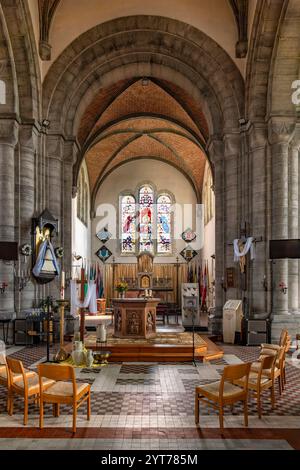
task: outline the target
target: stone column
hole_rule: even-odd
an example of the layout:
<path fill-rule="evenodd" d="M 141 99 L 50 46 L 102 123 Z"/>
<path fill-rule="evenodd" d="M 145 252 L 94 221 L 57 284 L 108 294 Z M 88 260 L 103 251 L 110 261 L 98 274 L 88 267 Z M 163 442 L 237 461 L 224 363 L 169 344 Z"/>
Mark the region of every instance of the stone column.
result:
<path fill-rule="evenodd" d="M 224 137 L 224 190 L 223 194 L 224 200 L 224 229 L 225 237 L 224 241 L 226 257 L 225 258 L 225 268 L 230 267 L 234 267 L 236 274 L 236 286 L 232 288 L 228 288 L 226 292 L 226 299 L 234 298 L 232 299 L 241 298 L 241 287 L 239 284 L 239 264 L 234 262 L 233 247 L 233 240 L 239 236 L 240 228 L 241 196 L 240 192 L 241 188 L 240 162 L 241 150 L 241 139 L 237 130 L 237 133 L 226 134 Z"/>
<path fill-rule="evenodd" d="M 299 237 L 298 219 L 299 203 L 299 151 L 300 141 L 293 140 L 290 147 L 289 152 L 289 200 L 288 223 L 288 238 L 293 239 L 298 239 Z M 294 313 L 298 312 L 299 301 L 298 297 L 299 293 L 299 261 L 292 259 L 288 261 L 288 306 L 290 312 Z"/>
<path fill-rule="evenodd" d="M 17 142 L 18 132 L 18 124 L 13 120 L 5 120 L 3 118 L 0 122 L 0 210 L 0 241 L 15 241 L 15 177 L 15 147 Z M 13 316 L 15 310 L 14 303 L 14 268 L 12 262 L 4 264 L 0 259 L 0 282 L 5 282 L 9 285 L 4 294 L 0 294 L 0 316 Z"/>
<path fill-rule="evenodd" d="M 19 242 L 20 246 L 26 243 L 31 246 L 32 240 L 32 219 L 35 215 L 37 183 L 36 180 L 36 157 L 38 142 L 38 130 L 31 125 L 27 126 L 21 126 L 19 134 L 19 179 L 17 187 L 19 196 L 18 224 L 19 226 Z M 35 297 L 35 289 L 36 283 L 31 279 L 23 290 L 19 292 L 19 302 L 20 310 L 31 308 Z M 31 257 L 26 258 L 20 254 L 19 270 L 24 272 L 32 269 L 31 262 Z"/>
<path fill-rule="evenodd" d="M 271 239 L 287 239 L 289 235 L 288 224 L 288 207 L 289 203 L 288 190 L 288 171 L 289 149 L 289 144 L 293 136 L 295 126 L 293 120 L 286 120 L 271 118 L 268 123 L 269 127 L 269 140 L 271 148 L 272 170 L 272 230 Z M 284 322 L 284 316 L 288 314 L 288 295 L 283 293 L 278 286 L 282 282 L 288 286 L 288 260 L 277 260 L 273 265 L 273 302 L 272 309 L 274 317 L 273 321 L 272 334 L 274 338 L 278 336 L 278 326 L 275 325 Z"/>
<path fill-rule="evenodd" d="M 223 307 L 225 299 L 225 293 L 222 287 L 222 279 L 225 275 L 225 266 L 224 268 L 225 258 L 224 231 L 224 145 L 222 141 L 217 139 L 213 139 L 208 146 L 208 152 L 213 165 L 215 201 L 215 284 L 215 317 L 213 321 L 212 328 L 214 333 L 218 333 L 222 331 L 222 319 Z"/>
<path fill-rule="evenodd" d="M 72 261 L 72 205 L 73 171 L 73 166 L 76 160 L 77 147 L 74 139 L 66 142 L 64 148 L 63 175 L 64 186 L 63 201 L 63 219 L 64 229 L 62 233 L 63 238 L 62 243 L 64 247 L 64 253 L 63 264 L 65 271 L 71 271 Z"/>
<path fill-rule="evenodd" d="M 54 247 L 61 246 L 62 244 L 62 234 L 66 227 L 64 225 L 62 215 L 63 217 L 63 195 L 64 191 L 63 182 L 63 161 L 64 141 L 61 135 L 47 135 L 46 139 L 47 161 L 47 191 L 46 206 L 55 218 L 57 218 L 59 222 L 59 234 L 52 239 Z M 58 299 L 60 286 L 59 280 L 57 277 L 46 286 L 46 295 L 51 295 L 54 299 Z"/>
<path fill-rule="evenodd" d="M 250 125 L 248 132 L 249 146 L 249 166 L 247 174 L 248 182 L 250 189 L 249 219 L 251 230 L 251 235 L 255 237 L 262 237 L 263 241 L 256 243 L 256 255 L 255 260 L 251 263 L 250 278 L 251 291 L 250 298 L 250 308 L 251 314 L 265 314 L 270 313 L 269 309 L 268 300 L 270 293 L 270 286 L 271 282 L 268 250 L 269 226 L 268 220 L 269 204 L 267 196 L 270 176 L 269 174 L 267 150 L 267 128 L 265 124 L 260 124 L 254 123 Z"/>

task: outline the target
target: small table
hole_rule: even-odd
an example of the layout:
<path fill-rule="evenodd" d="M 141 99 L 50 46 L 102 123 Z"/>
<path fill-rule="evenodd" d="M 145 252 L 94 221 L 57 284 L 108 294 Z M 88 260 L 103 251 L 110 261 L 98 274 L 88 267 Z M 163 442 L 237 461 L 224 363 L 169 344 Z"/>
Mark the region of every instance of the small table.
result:
<path fill-rule="evenodd" d="M 6 345 L 8 340 L 9 324 L 12 321 L 9 319 L 0 319 L 0 324 L 2 324 L 3 340 Z M 5 330 L 5 326 L 6 324 L 6 328 Z"/>

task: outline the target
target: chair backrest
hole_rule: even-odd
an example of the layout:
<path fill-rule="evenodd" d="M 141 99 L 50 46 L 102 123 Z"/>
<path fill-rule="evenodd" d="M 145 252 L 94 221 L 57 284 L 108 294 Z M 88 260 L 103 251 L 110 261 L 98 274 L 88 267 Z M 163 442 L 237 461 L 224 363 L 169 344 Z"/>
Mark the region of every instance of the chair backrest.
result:
<path fill-rule="evenodd" d="M 38 364 L 38 372 L 40 380 L 40 383 L 42 383 L 41 379 L 44 377 L 45 378 L 51 379 L 55 381 L 62 381 L 71 380 L 73 384 L 73 391 L 75 396 L 77 390 L 75 376 L 74 368 L 70 365 L 48 364 Z"/>
<path fill-rule="evenodd" d="M 279 345 L 269 344 L 262 344 L 260 353 L 259 360 L 260 361 L 266 356 L 273 356 L 277 357 L 281 347 Z"/>
<path fill-rule="evenodd" d="M 285 346 L 287 342 L 288 336 L 288 330 L 286 329 L 282 329 L 279 341 L 279 346 Z"/>
<path fill-rule="evenodd" d="M 24 376 L 24 370 L 23 363 L 19 360 L 9 357 L 6 358 L 6 359 L 9 371 L 14 374 L 23 374 Z"/>
<path fill-rule="evenodd" d="M 16 374 L 22 374 L 24 386 L 24 392 L 27 388 L 27 378 L 24 369 L 22 361 L 12 358 L 8 356 L 6 359 L 8 374 L 8 386 L 13 386 L 13 375 Z"/>
<path fill-rule="evenodd" d="M 6 354 L 4 353 L 0 353 L 0 365 L 5 365 L 7 364 L 6 359 Z"/>
<path fill-rule="evenodd" d="M 225 366 L 223 372 L 223 373 L 220 384 L 219 394 L 220 400 L 222 399 L 225 381 L 229 381 L 232 382 L 235 380 L 243 379 L 244 377 L 244 390 L 247 391 L 248 387 L 248 382 L 251 365 L 251 363 L 240 363 L 242 364 L 237 364 Z"/>

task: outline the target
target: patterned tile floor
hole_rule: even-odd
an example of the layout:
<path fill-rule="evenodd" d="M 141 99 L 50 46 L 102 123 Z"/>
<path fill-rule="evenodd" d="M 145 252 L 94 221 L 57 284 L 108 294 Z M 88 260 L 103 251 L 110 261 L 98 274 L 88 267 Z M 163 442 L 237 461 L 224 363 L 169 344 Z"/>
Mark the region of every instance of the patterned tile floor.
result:
<path fill-rule="evenodd" d="M 271 410 L 268 392 L 263 398 L 263 418 L 259 421 L 256 410 L 256 402 L 251 398 L 249 402 L 249 429 L 243 427 L 242 407 L 236 404 L 233 411 L 225 409 L 225 432 L 221 433 L 218 426 L 218 417 L 215 410 L 200 406 L 200 429 L 194 425 L 194 391 L 196 385 L 208 383 L 219 379 L 225 365 L 256 360 L 259 348 L 223 345 L 224 353 L 223 359 L 204 364 L 180 363 L 176 364 L 156 363 L 114 363 L 94 372 L 86 369 L 76 370 L 78 380 L 90 383 L 92 392 L 92 416 L 90 422 L 86 421 L 84 407 L 78 409 L 78 430 L 73 441 L 70 429 L 72 416 L 72 410 L 66 406 L 61 406 L 61 416 L 53 419 L 51 406 L 45 407 L 45 430 L 38 430 L 38 408 L 32 403 L 29 408 L 29 424 L 25 428 L 22 424 L 23 403 L 21 399 L 15 398 L 14 416 L 9 417 L 5 411 L 6 401 L 6 390 L 0 386 L 0 449 L 84 448 L 89 449 L 261 449 L 300 449 L 300 368 L 295 367 L 291 360 L 287 361 L 287 386 L 281 397 L 276 389 L 276 409 Z M 38 362 L 45 360 L 45 347 L 17 348 L 8 349 L 8 354 L 23 360 L 26 366 L 35 369 Z"/>

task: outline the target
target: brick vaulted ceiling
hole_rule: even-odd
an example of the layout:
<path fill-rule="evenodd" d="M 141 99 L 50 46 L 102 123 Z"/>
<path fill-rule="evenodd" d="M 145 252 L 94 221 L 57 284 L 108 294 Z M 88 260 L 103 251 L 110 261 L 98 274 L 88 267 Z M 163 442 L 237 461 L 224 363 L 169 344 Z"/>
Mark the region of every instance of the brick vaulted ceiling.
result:
<path fill-rule="evenodd" d="M 157 83 L 149 79 L 140 79 L 130 82 L 120 81 L 109 88 L 99 90 L 98 94 L 87 107 L 83 115 L 77 131 L 78 139 L 81 145 L 88 170 L 92 195 L 96 194 L 103 180 L 117 167 L 131 160 L 142 158 L 150 158 L 163 161 L 174 166 L 180 171 L 184 173 L 194 187 L 197 197 L 201 200 L 202 185 L 206 158 L 203 149 L 208 137 L 208 127 L 203 113 L 199 104 L 191 97 L 169 83 Z"/>

